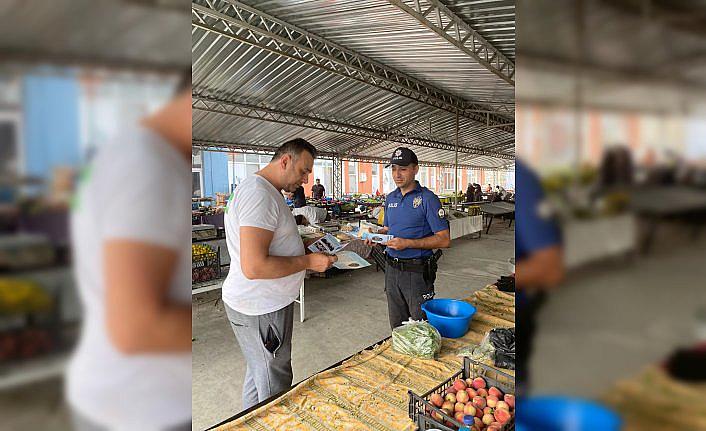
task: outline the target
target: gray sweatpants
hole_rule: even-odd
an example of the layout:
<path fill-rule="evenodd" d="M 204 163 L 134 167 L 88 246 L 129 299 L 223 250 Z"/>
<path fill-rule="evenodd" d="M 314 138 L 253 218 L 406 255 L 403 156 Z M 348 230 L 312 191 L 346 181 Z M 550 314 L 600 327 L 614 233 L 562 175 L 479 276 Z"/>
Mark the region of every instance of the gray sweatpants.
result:
<path fill-rule="evenodd" d="M 243 388 L 243 410 L 247 409 L 272 396 L 290 387 L 293 379 L 291 360 L 291 345 L 293 326 L 293 313 L 294 307 L 293 303 L 281 309 L 264 315 L 251 316 L 240 313 L 225 305 L 226 312 L 246 362 L 246 373 Z"/>
<path fill-rule="evenodd" d="M 110 428 L 103 425 L 98 424 L 87 418 L 82 414 L 71 407 L 71 414 L 73 426 L 73 431 L 110 431 Z M 177 426 L 166 428 L 165 431 L 188 431 L 192 429 L 191 421 Z"/>
<path fill-rule="evenodd" d="M 421 309 L 421 304 L 426 301 L 433 298 L 434 294 L 434 285 L 433 280 L 425 280 L 422 273 L 407 271 L 401 271 L 387 263 L 385 271 L 385 290 L 387 298 L 389 319 L 391 328 L 393 329 L 401 325 L 401 323 L 411 318 L 417 320 L 426 319 L 426 315 Z"/>

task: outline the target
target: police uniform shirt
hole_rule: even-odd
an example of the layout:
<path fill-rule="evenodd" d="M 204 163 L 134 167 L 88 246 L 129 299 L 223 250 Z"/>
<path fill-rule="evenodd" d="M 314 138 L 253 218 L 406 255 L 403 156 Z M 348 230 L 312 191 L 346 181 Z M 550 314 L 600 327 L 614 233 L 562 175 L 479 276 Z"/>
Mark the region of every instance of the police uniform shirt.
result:
<path fill-rule="evenodd" d="M 386 198 L 383 225 L 389 228 L 388 234 L 405 239 L 418 239 L 428 237 L 438 232 L 449 229 L 448 221 L 444 218 L 445 214 L 438 197 L 431 191 L 415 181 L 416 185 L 414 189 L 403 196 L 399 188 L 390 193 Z M 394 250 L 388 247 L 386 251 L 390 257 L 408 259 L 428 257 L 432 255 L 432 250 L 416 249 Z"/>
<path fill-rule="evenodd" d="M 515 255 L 518 262 L 539 250 L 561 244 L 561 236 L 557 225 L 549 218 L 542 216 L 541 206 L 545 200 L 544 193 L 539 178 L 532 173 L 520 160 L 516 160 L 515 171 L 516 185 L 516 202 Z M 524 290 L 519 290 L 516 299 L 518 309 L 522 309 L 527 306 L 528 298 Z"/>

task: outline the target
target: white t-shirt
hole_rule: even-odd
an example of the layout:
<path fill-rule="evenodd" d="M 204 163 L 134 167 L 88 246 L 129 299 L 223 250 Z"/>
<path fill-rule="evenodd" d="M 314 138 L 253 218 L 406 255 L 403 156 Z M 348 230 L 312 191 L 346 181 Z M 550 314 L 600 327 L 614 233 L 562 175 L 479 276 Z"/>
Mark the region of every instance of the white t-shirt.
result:
<path fill-rule="evenodd" d="M 222 286 L 222 296 L 224 303 L 236 311 L 248 315 L 260 315 L 276 311 L 292 303 L 298 295 L 306 271 L 302 271 L 277 279 L 258 279 L 250 280 L 243 275 L 240 262 L 240 227 L 245 226 L 260 228 L 275 232 L 268 252 L 272 256 L 301 256 L 305 254 L 305 249 L 297 228 L 295 220 L 282 195 L 270 182 L 258 175 L 252 175 L 244 180 L 236 189 L 225 213 L 225 224 L 226 240 L 231 262 L 229 272 Z"/>
<path fill-rule="evenodd" d="M 103 241 L 110 239 L 129 239 L 171 248 L 179 253 L 176 269 L 169 288 L 169 295 L 173 300 L 189 304 L 191 300 L 190 196 L 191 191 L 189 162 L 174 148 L 153 132 L 144 129 L 126 131 L 113 145 L 101 147 L 82 176 L 71 219 L 75 274 L 84 311 L 81 337 L 67 370 L 66 396 L 70 405 L 89 420 L 113 430 L 158 430 L 189 422 L 191 417 L 191 353 L 125 355 L 115 348 L 107 333 L 105 310 L 105 291 L 102 252 Z"/>

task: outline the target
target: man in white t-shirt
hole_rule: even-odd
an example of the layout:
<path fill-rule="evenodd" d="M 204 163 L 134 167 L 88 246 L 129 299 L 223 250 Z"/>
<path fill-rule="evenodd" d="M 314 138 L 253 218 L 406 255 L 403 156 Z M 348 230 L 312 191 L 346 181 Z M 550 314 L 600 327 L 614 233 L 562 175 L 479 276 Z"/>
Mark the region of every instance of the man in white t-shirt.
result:
<path fill-rule="evenodd" d="M 189 162 L 191 154 L 191 85 L 163 107 L 138 124 L 125 127 L 113 142 L 100 147 L 82 177 L 73 205 L 71 224 L 75 274 L 84 311 L 80 340 L 68 367 L 66 378 L 66 397 L 72 411 L 75 430 L 162 430 L 191 429 L 191 261 L 189 207 L 191 188 Z M 183 78 L 190 83 L 190 72 Z"/>
<path fill-rule="evenodd" d="M 331 267 L 337 257 L 319 253 L 307 254 L 292 213 L 282 198 L 281 191 L 293 192 L 306 181 L 313 168 L 316 149 L 304 139 L 293 139 L 279 147 L 268 165 L 242 182 L 229 202 L 225 218 L 226 241 L 231 261 L 230 270 L 223 284 L 222 295 L 228 317 L 247 364 L 243 393 L 243 410 L 248 408 L 290 387 L 292 383 L 291 346 L 293 323 L 293 302 L 297 297 L 307 269 L 322 272 Z"/>

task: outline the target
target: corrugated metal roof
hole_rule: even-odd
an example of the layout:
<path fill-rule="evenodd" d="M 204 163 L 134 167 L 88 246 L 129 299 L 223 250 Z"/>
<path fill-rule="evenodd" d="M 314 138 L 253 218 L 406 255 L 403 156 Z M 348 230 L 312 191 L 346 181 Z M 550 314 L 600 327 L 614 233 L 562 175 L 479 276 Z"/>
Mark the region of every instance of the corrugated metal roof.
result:
<path fill-rule="evenodd" d="M 477 31 L 489 42 L 511 60 L 515 62 L 515 39 L 516 35 L 515 14 L 515 0 L 443 0 L 447 7 Z"/>
<path fill-rule="evenodd" d="M 115 67 L 128 68 L 146 68 L 176 70 L 187 68 L 190 61 L 188 36 L 184 30 L 188 23 L 188 2 L 181 0 L 122 0 L 8 0 L 0 3 L 0 14 L 3 19 L 0 28 L 0 53 L 5 61 L 94 64 L 109 64 Z"/>
<path fill-rule="evenodd" d="M 455 141 L 455 114 L 451 112 L 301 61 L 196 26 L 192 28 L 194 94 L 242 106 L 266 108 L 292 116 L 303 116 L 349 127 L 360 127 L 397 135 L 409 136 L 453 145 Z M 467 101 L 486 98 L 514 102 L 514 90 L 512 86 L 478 64 L 440 37 L 394 6 L 381 0 L 343 1 L 304 0 L 288 1 L 248 2 L 259 10 L 345 47 Z M 400 142 L 383 139 L 378 140 L 327 130 L 284 124 L 250 115 L 244 117 L 195 109 L 193 132 L 195 141 L 276 146 L 288 139 L 299 136 L 308 139 L 323 151 L 386 158 Z M 461 115 L 459 145 L 514 154 L 514 133 L 483 125 Z M 509 160 L 462 152 L 458 153 L 460 163 L 494 167 L 508 165 Z M 415 147 L 421 160 L 454 163 L 454 152 L 446 149 Z"/>

